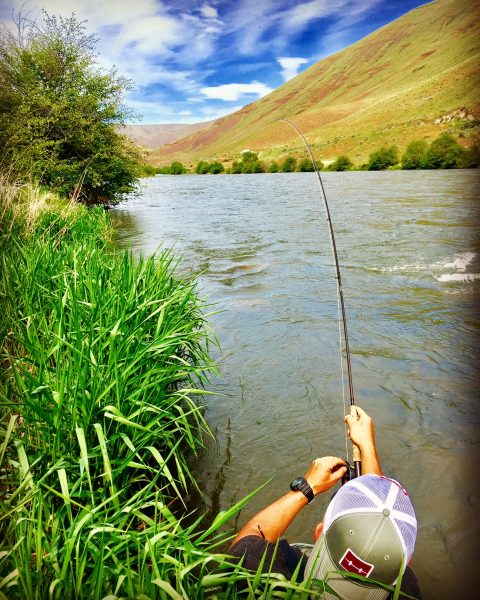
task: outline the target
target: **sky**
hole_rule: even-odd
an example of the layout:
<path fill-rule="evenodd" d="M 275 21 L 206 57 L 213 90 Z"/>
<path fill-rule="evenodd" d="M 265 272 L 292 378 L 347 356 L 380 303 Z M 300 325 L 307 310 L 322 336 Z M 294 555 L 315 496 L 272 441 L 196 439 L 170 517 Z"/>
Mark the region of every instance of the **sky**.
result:
<path fill-rule="evenodd" d="M 319 60 L 350 45 L 417 6 L 424 4 L 425 0 L 147 0 L 0 0 L 0 20 L 11 21 L 12 10 L 37 18 L 43 8 L 50 14 L 75 15 L 86 22 L 87 30 L 98 37 L 99 64 L 106 69 L 115 66 L 119 73 L 132 80 L 133 88 L 126 96 L 126 104 L 138 115 L 132 122 L 148 124 L 159 123 L 196 123 L 211 120 L 229 114 L 266 95 Z"/>

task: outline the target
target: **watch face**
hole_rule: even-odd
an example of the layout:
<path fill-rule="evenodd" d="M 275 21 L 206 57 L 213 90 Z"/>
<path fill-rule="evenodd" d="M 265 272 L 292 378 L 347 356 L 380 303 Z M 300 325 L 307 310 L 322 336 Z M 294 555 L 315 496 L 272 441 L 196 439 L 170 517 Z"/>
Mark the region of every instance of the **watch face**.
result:
<path fill-rule="evenodd" d="M 303 480 L 302 476 L 298 478 L 296 478 L 291 482 L 290 487 L 293 490 L 298 489 L 298 487 L 302 484 Z"/>

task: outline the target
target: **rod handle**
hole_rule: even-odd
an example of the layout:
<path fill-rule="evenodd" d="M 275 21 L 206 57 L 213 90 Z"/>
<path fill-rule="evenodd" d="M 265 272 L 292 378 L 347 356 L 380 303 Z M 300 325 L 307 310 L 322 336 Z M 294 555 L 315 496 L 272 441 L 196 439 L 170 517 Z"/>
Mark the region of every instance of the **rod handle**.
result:
<path fill-rule="evenodd" d="M 352 458 L 354 463 L 360 463 L 361 461 L 361 455 L 360 450 L 357 445 L 352 442 Z M 350 410 L 350 415 L 352 418 L 357 419 L 357 414 L 356 409 L 354 405 L 351 405 Z"/>
<path fill-rule="evenodd" d="M 352 443 L 352 454 L 353 462 L 360 462 L 361 460 L 361 455 L 360 450 L 357 445 L 356 445 Z"/>

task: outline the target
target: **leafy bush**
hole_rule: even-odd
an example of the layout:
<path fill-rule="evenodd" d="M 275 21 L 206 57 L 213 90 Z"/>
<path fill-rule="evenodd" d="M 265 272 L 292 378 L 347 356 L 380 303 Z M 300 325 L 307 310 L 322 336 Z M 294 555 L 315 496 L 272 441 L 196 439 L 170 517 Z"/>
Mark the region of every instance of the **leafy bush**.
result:
<path fill-rule="evenodd" d="M 283 172 L 291 172 L 295 171 L 296 166 L 297 162 L 296 158 L 291 156 L 288 156 L 284 161 L 279 169 Z"/>
<path fill-rule="evenodd" d="M 251 173 L 260 173 L 264 172 L 264 168 L 261 162 L 257 160 L 255 161 L 250 161 L 242 164 L 241 172 L 246 174 Z"/>
<path fill-rule="evenodd" d="M 313 162 L 308 158 L 304 158 L 298 165 L 298 171 L 303 172 L 310 172 L 314 171 L 314 169 Z"/>
<path fill-rule="evenodd" d="M 230 171 L 231 174 L 241 174 L 260 173 L 265 172 L 265 168 L 263 164 L 258 160 L 258 155 L 251 151 L 246 151 L 242 153 L 242 161 L 233 161 Z"/>
<path fill-rule="evenodd" d="M 258 161 L 258 154 L 255 153 L 251 151 L 246 151 L 242 153 L 242 161 L 244 164 Z"/>
<path fill-rule="evenodd" d="M 217 161 L 214 161 L 208 165 L 207 172 L 211 174 L 216 174 L 223 173 L 225 170 L 223 164 Z"/>
<path fill-rule="evenodd" d="M 414 140 L 408 145 L 406 150 L 401 159 L 402 169 L 410 170 L 413 169 L 422 169 L 425 163 L 425 158 L 428 148 L 428 143 L 424 140 Z"/>
<path fill-rule="evenodd" d="M 277 162 L 276 161 L 272 161 L 269 165 L 268 168 L 268 172 L 271 173 L 277 173 L 279 170 L 279 166 Z"/>
<path fill-rule="evenodd" d="M 187 170 L 181 162 L 173 161 L 170 166 L 160 167 L 157 168 L 156 171 L 159 175 L 160 174 L 179 175 L 187 172 Z"/>
<path fill-rule="evenodd" d="M 441 133 L 431 144 L 426 153 L 424 158 L 423 167 L 427 169 L 448 169 L 462 166 L 465 157 L 465 153 L 463 149 L 458 143 L 453 136 L 447 133 Z"/>
<path fill-rule="evenodd" d="M 124 136 L 117 133 L 116 128 L 124 124 L 128 113 L 122 103 L 123 94 L 131 87 L 129 81 L 116 75 L 115 71 L 103 72 L 98 67 L 95 51 L 96 39 L 85 34 L 85 25 L 74 18 L 51 17 L 44 13 L 43 22 L 32 23 L 21 17 L 15 30 L 4 23 L 0 30 L 0 153 L 3 167 L 19 178 L 34 179 L 66 196 L 74 197 L 88 204 L 115 203 L 124 194 L 133 190 L 138 176 L 142 174 L 138 148 Z"/>
<path fill-rule="evenodd" d="M 343 171 L 350 170 L 353 166 L 353 164 L 349 157 L 345 155 L 340 155 L 328 168 L 332 171 Z"/>
<path fill-rule="evenodd" d="M 208 162 L 204 161 L 199 161 L 197 164 L 195 171 L 196 174 L 204 174 L 207 172 L 208 166 Z"/>
<path fill-rule="evenodd" d="M 210 163 L 205 161 L 200 161 L 197 165 L 195 172 L 198 174 L 214 174 L 223 173 L 225 170 L 223 164 L 217 161 L 215 161 Z"/>
<path fill-rule="evenodd" d="M 392 145 L 388 147 L 383 147 L 376 151 L 370 154 L 367 166 L 368 170 L 384 170 L 398 163 L 398 151 L 397 147 Z"/>

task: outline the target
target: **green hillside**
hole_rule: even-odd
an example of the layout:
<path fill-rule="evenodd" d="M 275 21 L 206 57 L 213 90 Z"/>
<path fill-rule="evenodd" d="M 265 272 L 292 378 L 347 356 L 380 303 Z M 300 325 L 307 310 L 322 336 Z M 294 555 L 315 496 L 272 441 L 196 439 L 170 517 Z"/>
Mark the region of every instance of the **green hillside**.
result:
<path fill-rule="evenodd" d="M 480 0 L 436 0 L 414 10 L 349 47 L 317 63 L 267 96 L 187 137 L 160 148 L 150 156 L 153 163 L 165 163 L 173 159 L 192 164 L 201 159 L 231 161 L 247 148 L 259 153 L 262 158 L 274 158 L 290 152 L 302 152 L 298 139 L 288 125 L 270 122 L 281 117 L 293 120 L 306 135 L 319 159 L 327 162 L 342 153 L 348 153 L 356 164 L 365 161 L 371 151 L 383 144 L 397 144 L 402 150 L 413 139 L 423 138 L 429 141 L 446 129 L 479 116 L 480 26 Z"/>

